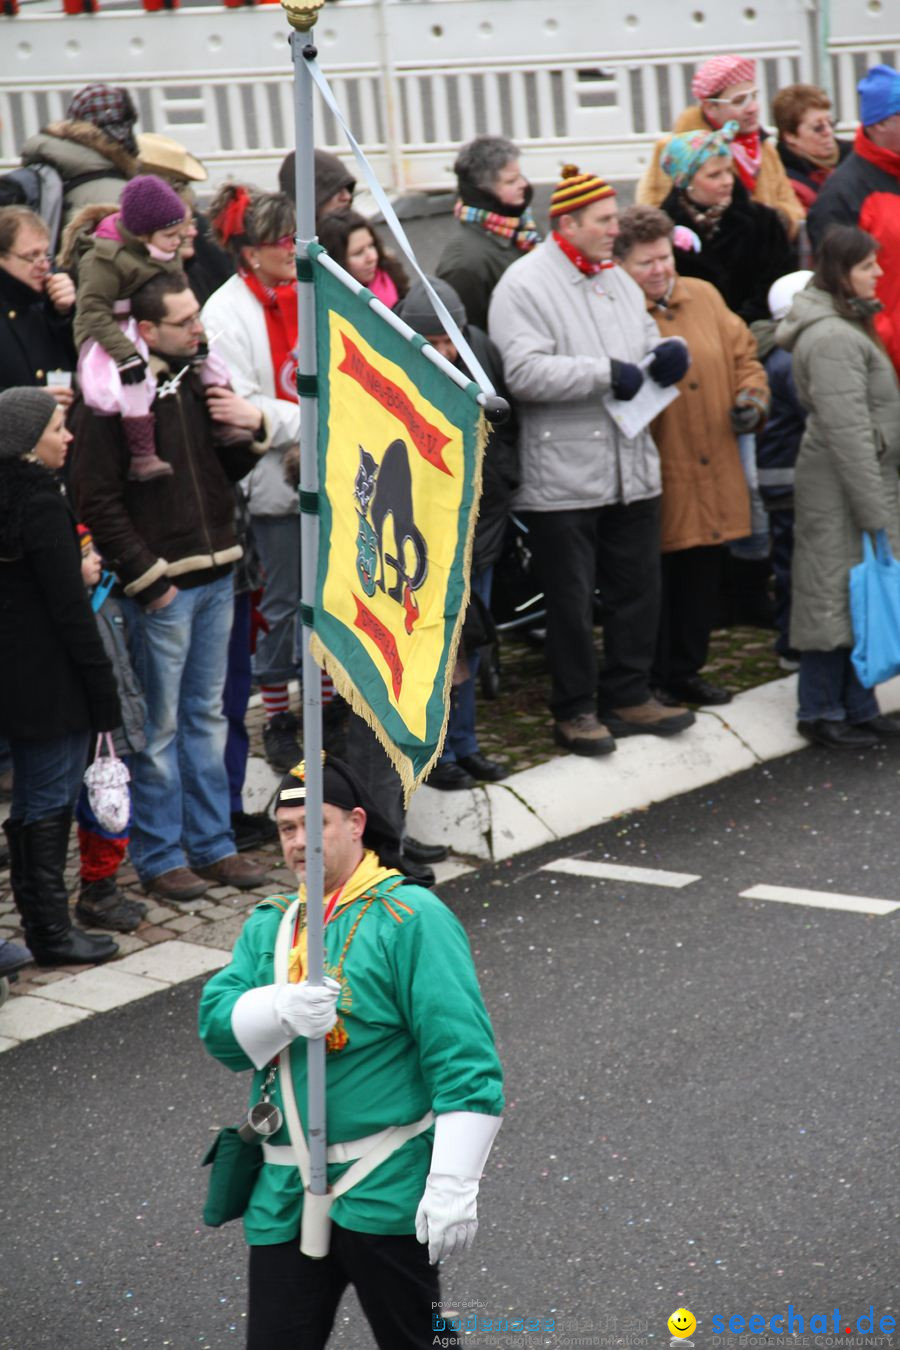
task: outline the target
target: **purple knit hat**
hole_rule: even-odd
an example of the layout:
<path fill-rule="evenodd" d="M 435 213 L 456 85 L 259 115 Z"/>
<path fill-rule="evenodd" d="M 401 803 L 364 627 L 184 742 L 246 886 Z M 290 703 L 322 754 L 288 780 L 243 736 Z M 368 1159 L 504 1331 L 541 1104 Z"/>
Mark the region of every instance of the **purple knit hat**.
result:
<path fill-rule="evenodd" d="M 158 176 L 149 174 L 135 176 L 125 186 L 120 201 L 120 216 L 125 228 L 132 234 L 139 236 L 148 236 L 153 233 L 182 223 L 185 216 L 185 204 L 171 186 Z"/>

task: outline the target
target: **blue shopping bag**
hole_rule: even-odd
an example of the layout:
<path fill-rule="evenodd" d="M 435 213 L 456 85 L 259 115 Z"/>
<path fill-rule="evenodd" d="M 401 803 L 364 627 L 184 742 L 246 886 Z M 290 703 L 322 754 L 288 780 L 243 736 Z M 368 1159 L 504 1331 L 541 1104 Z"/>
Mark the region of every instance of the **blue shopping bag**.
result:
<path fill-rule="evenodd" d="M 852 660 L 857 674 L 863 686 L 870 688 L 900 673 L 900 563 L 892 555 L 886 532 L 881 530 L 876 533 L 874 550 L 869 532 L 863 532 L 863 561 L 850 570 L 850 608 L 854 642 Z"/>

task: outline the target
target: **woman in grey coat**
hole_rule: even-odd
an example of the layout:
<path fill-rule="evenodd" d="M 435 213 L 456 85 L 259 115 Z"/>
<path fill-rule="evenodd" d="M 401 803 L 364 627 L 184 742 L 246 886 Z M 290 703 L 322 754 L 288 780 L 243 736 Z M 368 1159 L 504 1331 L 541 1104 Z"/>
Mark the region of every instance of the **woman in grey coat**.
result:
<path fill-rule="evenodd" d="M 851 661 L 853 635 L 849 605 L 849 570 L 862 559 L 862 531 L 886 530 L 895 556 L 900 552 L 900 393 L 893 367 L 874 330 L 873 317 L 881 307 L 874 294 L 881 271 L 877 257 L 878 241 L 855 226 L 833 226 L 823 238 L 813 279 L 776 330 L 777 343 L 791 352 L 798 397 L 809 414 L 796 466 L 795 497 L 796 514 L 791 645 L 800 652 L 798 729 L 807 739 L 839 749 L 863 749 L 900 734 L 900 720 L 880 714 L 874 692 L 861 686 Z"/>

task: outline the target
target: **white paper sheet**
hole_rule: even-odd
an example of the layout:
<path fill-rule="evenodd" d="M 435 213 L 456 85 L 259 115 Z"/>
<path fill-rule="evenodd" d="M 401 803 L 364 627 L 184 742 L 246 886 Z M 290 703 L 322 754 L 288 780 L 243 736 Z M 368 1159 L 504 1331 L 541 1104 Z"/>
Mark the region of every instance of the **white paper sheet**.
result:
<path fill-rule="evenodd" d="M 649 353 L 638 364 L 645 373 L 644 383 L 633 399 L 625 401 L 615 399 L 610 395 L 604 396 L 605 407 L 624 436 L 633 440 L 666 407 L 681 394 L 675 386 L 664 388 L 651 379 L 646 373 L 656 353 Z"/>

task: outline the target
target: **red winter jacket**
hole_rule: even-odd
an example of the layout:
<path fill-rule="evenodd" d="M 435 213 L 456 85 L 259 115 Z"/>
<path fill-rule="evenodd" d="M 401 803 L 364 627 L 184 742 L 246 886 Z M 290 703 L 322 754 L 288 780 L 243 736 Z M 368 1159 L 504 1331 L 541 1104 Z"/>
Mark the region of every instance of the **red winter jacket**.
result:
<path fill-rule="evenodd" d="M 896 368 L 900 373 L 900 154 L 875 146 L 860 127 L 857 132 L 853 153 L 836 169 L 824 186 L 808 217 L 808 232 L 813 245 L 817 247 L 829 225 L 836 223 L 857 225 L 874 236 L 880 242 L 879 261 L 884 273 L 878 284 L 878 297 L 885 308 L 876 318 L 877 328 Z"/>

